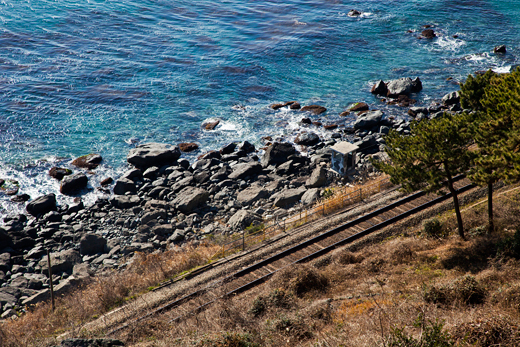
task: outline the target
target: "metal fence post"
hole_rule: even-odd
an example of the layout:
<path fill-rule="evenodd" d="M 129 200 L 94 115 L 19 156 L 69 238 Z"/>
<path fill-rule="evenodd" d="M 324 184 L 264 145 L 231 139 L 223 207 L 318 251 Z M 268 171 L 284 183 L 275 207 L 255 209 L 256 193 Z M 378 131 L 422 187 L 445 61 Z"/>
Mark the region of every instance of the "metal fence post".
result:
<path fill-rule="evenodd" d="M 244 252 L 245 248 L 245 230 L 243 230 L 242 245 L 242 249 Z"/>

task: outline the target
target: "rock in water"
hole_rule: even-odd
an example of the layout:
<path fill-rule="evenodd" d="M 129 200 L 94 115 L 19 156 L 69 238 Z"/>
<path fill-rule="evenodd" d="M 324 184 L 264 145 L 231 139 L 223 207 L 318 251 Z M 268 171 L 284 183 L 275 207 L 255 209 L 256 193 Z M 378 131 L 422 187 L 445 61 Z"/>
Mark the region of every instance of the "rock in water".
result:
<path fill-rule="evenodd" d="M 82 156 L 77 158 L 73 160 L 71 164 L 77 167 L 89 169 L 95 169 L 101 163 L 102 159 L 102 157 L 98 154 L 87 154 L 89 155 Z"/>
<path fill-rule="evenodd" d="M 145 169 L 152 166 L 160 167 L 164 165 L 170 165 L 176 162 L 182 154 L 177 146 L 160 143 L 148 143 L 140 145 L 135 148 L 130 150 L 127 156 L 127 161 L 138 168 Z"/>
<path fill-rule="evenodd" d="M 421 34 L 424 38 L 431 39 L 437 36 L 436 35 L 434 31 L 435 30 L 430 29 L 426 29 L 422 31 Z"/>
<path fill-rule="evenodd" d="M 48 212 L 57 210 L 56 201 L 56 195 L 52 193 L 50 194 L 39 197 L 28 203 L 26 207 L 27 212 L 34 216 L 36 216 L 40 214 L 44 214 Z"/>
<path fill-rule="evenodd" d="M 372 88 L 371 91 L 371 93 L 376 95 L 387 96 L 388 92 L 387 86 L 383 80 L 379 80 L 381 81 L 376 82 Z"/>
<path fill-rule="evenodd" d="M 323 113 L 327 111 L 327 110 L 325 107 L 317 105 L 307 105 L 309 106 L 304 106 L 304 107 L 300 109 L 300 111 L 305 112 L 310 112 L 314 114 L 314 115 L 318 115 Z"/>
<path fill-rule="evenodd" d="M 505 45 L 499 45 L 501 46 L 496 46 L 494 49 L 494 53 L 499 53 L 504 54 L 508 51 L 507 50 Z"/>
<path fill-rule="evenodd" d="M 379 110 L 374 110 L 376 111 L 370 111 L 358 117 L 352 126 L 356 129 L 370 129 L 375 126 L 379 125 L 381 121 L 383 116 L 383 112 Z"/>
<path fill-rule="evenodd" d="M 88 183 L 88 179 L 86 175 L 82 173 L 75 173 L 77 174 L 70 175 L 63 178 L 60 188 L 60 192 L 67 195 L 78 191 L 85 188 Z"/>
<path fill-rule="evenodd" d="M 62 180 L 64 176 L 71 175 L 72 173 L 73 172 L 69 169 L 57 167 L 54 167 L 49 170 L 49 175 L 54 178 L 60 181 Z"/>
<path fill-rule="evenodd" d="M 199 147 L 197 144 L 192 142 L 193 143 L 181 143 L 178 145 L 180 150 L 183 152 L 190 152 L 198 149 Z"/>

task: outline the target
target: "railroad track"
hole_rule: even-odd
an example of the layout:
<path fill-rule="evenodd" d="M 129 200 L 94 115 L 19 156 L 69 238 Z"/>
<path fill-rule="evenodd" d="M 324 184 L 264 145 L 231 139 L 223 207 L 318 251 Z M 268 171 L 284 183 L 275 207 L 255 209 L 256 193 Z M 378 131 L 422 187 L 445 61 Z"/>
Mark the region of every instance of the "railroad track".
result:
<path fill-rule="evenodd" d="M 287 266 L 308 261 L 323 255 L 337 248 L 357 240 L 374 232 L 451 198 L 451 194 L 440 196 L 417 192 L 376 210 L 315 236 L 295 245 L 290 246 L 267 258 L 256 262 L 222 278 L 216 280 L 201 288 L 181 297 L 177 298 L 146 314 L 130 320 L 126 323 L 108 332 L 107 335 L 114 335 L 131 326 L 159 314 L 168 314 L 171 322 L 179 321 L 185 317 L 194 314 L 203 310 L 220 298 L 238 294 L 256 286 L 264 282 L 274 274 Z M 467 179 L 461 178 L 454 183 L 459 194 L 474 188 Z"/>

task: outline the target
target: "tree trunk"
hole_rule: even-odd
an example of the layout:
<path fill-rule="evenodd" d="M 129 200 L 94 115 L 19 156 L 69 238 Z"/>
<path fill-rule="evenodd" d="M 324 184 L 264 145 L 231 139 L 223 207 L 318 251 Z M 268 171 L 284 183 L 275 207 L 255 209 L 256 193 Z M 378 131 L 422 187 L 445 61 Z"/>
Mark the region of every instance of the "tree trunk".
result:
<path fill-rule="evenodd" d="M 493 232 L 494 231 L 494 227 L 493 208 L 493 185 L 492 183 L 488 183 L 488 218 L 489 228 L 489 232 Z"/>
<path fill-rule="evenodd" d="M 459 235 L 462 239 L 466 239 L 465 238 L 462 219 L 460 209 L 457 192 L 456 191 L 453 186 L 453 181 L 452 177 L 447 168 L 446 169 L 448 181 L 448 188 L 451 194 L 452 194 L 457 220 Z"/>

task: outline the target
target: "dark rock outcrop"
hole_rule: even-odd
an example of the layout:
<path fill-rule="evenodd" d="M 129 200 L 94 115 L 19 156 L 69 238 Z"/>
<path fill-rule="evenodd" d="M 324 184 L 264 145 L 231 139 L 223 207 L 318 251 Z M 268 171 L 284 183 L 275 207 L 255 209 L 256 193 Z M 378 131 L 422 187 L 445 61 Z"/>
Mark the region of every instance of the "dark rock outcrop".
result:
<path fill-rule="evenodd" d="M 370 111 L 359 116 L 354 123 L 353 126 L 356 129 L 367 129 L 367 130 L 380 124 L 383 116 L 383 112 L 379 110 L 374 110 L 376 111 Z"/>
<path fill-rule="evenodd" d="M 63 194 L 71 194 L 83 189 L 87 187 L 88 181 L 87 176 L 83 173 L 76 173 L 71 175 L 65 176 L 62 181 L 60 187 L 60 192 Z"/>
<path fill-rule="evenodd" d="M 72 171 L 69 169 L 57 167 L 54 167 L 49 170 L 49 175 L 54 178 L 60 181 L 64 178 L 62 177 L 72 174 Z"/>
<path fill-rule="evenodd" d="M 262 167 L 267 167 L 271 165 L 278 165 L 286 162 L 288 157 L 296 153 L 296 151 L 293 145 L 289 143 L 284 143 L 276 142 L 269 146 L 266 150 L 261 160 Z"/>
<path fill-rule="evenodd" d="M 80 240 L 80 255 L 91 255 L 105 252 L 107 243 L 106 239 L 99 235 L 95 234 L 84 234 Z"/>
<path fill-rule="evenodd" d="M 196 150 L 199 148 L 198 144 L 192 142 L 190 143 L 180 143 L 178 144 L 180 151 L 185 152 L 191 152 Z"/>
<path fill-rule="evenodd" d="M 55 194 L 51 193 L 37 198 L 27 204 L 26 208 L 27 212 L 34 216 L 37 216 L 41 214 L 44 214 L 48 212 L 57 210 L 56 202 L 56 198 Z"/>
<path fill-rule="evenodd" d="M 294 142 L 299 145 L 311 146 L 316 144 L 320 142 L 320 139 L 318 135 L 312 132 L 305 132 L 298 134 L 299 135 L 295 138 Z"/>

